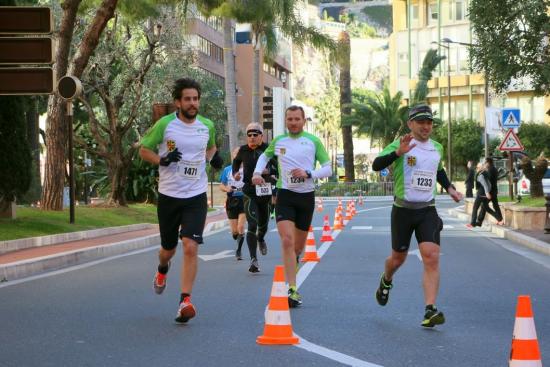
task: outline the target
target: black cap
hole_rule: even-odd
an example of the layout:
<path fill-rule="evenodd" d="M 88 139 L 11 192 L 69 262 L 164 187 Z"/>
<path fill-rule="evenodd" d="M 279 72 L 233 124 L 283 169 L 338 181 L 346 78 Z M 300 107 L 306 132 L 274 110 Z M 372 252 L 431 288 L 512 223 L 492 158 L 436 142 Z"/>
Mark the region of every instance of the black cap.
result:
<path fill-rule="evenodd" d="M 418 121 L 423 120 L 433 120 L 433 116 L 432 111 L 429 105 L 425 104 L 419 104 L 414 106 L 409 109 L 409 120 L 414 120 Z"/>

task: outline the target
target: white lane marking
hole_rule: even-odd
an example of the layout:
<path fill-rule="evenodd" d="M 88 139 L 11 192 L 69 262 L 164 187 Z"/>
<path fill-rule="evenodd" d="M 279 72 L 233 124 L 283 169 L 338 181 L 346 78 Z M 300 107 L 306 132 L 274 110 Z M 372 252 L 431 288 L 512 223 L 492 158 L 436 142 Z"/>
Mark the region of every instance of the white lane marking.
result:
<path fill-rule="evenodd" d="M 69 272 L 86 268 L 109 261 L 115 260 L 121 258 L 159 249 L 160 245 L 155 245 L 150 247 L 126 253 L 81 264 L 41 274 L 2 283 L 0 283 L 0 289 L 3 288 L 39 279 L 46 278 L 52 276 Z M 219 229 L 203 235 L 203 237 L 208 237 L 226 230 L 226 227 L 224 227 Z"/>
<path fill-rule="evenodd" d="M 349 366 L 364 367 L 381 367 L 383 366 L 364 361 L 341 353 L 333 350 L 328 349 L 324 347 L 312 343 L 297 335 L 293 334 L 300 339 L 300 343 L 294 346 L 322 356 L 335 361 Z"/>
<path fill-rule="evenodd" d="M 354 230 L 369 230 L 373 229 L 373 226 L 352 226 L 351 229 Z"/>
<path fill-rule="evenodd" d="M 416 255 L 421 262 L 423 261 L 419 250 L 417 249 L 415 250 L 409 251 L 408 254 L 411 254 Z"/>
<path fill-rule="evenodd" d="M 313 227 L 313 230 L 316 231 L 322 231 L 323 229 L 323 227 Z M 271 230 L 269 231 L 271 232 L 277 232 L 278 230 L 279 229 L 275 228 Z"/>
<path fill-rule="evenodd" d="M 392 208 L 393 205 L 389 205 L 391 206 L 378 207 L 376 208 L 366 209 L 358 210 L 357 213 L 360 213 L 373 210 L 389 208 Z"/>
<path fill-rule="evenodd" d="M 228 257 L 233 257 L 233 250 L 224 250 L 226 251 L 222 251 L 215 254 L 209 255 L 198 255 L 199 259 L 200 258 L 204 261 L 218 260 L 221 259 Z"/>
<path fill-rule="evenodd" d="M 298 336 L 300 340 L 300 343 L 294 346 L 325 357 L 349 366 L 366 367 L 382 367 L 382 366 L 370 363 L 326 348 L 309 342 Z M 301 266 L 297 274 L 297 289 L 301 286 L 313 269 L 320 262 L 307 262 Z M 318 256 L 322 258 L 326 253 L 332 244 L 334 242 L 324 242 L 318 250 Z M 336 230 L 331 233 L 334 241 L 342 231 Z M 376 208 L 363 209 L 362 212 L 387 208 L 389 207 L 380 207 Z"/>
<path fill-rule="evenodd" d="M 452 225 L 443 225 L 443 228 L 446 229 L 452 229 L 455 227 Z"/>

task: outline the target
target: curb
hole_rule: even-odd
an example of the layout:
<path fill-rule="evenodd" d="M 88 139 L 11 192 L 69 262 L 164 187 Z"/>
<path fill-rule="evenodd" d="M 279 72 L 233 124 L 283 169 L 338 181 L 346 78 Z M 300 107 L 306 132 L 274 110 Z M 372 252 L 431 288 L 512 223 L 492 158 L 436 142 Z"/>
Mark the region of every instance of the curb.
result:
<path fill-rule="evenodd" d="M 32 237 L 20 239 L 4 241 L 0 241 L 0 255 L 9 252 L 31 248 L 51 245 L 80 240 L 87 239 L 133 231 L 148 229 L 159 226 L 156 224 L 143 223 L 139 224 L 136 224 L 124 226 L 100 228 L 98 229 L 84 231 L 72 232 L 36 237 Z"/>
<path fill-rule="evenodd" d="M 514 242 L 518 244 L 536 251 L 546 255 L 550 255 L 550 244 L 515 231 L 511 229 L 506 228 L 490 224 L 491 225 L 483 225 L 490 228 L 491 232 L 502 238 L 504 238 Z M 460 211 L 456 209 L 449 209 L 448 212 L 451 215 L 460 219 L 468 221 L 470 220 L 470 216 L 465 213 Z"/>
<path fill-rule="evenodd" d="M 56 254 L 0 265 L 0 282 L 4 282 L 11 281 L 50 271 L 81 264 L 96 260 L 150 247 L 160 244 L 160 234 L 148 235 L 150 236 L 141 237 L 109 244 L 100 245 L 96 246 L 72 251 L 68 251 Z M 205 228 L 204 233 L 205 237 L 222 230 L 228 226 L 228 219 L 208 223 Z"/>

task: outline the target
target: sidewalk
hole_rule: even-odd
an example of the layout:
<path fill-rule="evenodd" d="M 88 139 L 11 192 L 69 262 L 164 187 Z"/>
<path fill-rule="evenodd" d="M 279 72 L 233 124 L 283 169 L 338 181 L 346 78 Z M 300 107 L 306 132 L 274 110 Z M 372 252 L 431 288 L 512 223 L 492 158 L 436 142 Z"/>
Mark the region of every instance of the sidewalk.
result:
<path fill-rule="evenodd" d="M 160 236 L 158 232 L 158 225 L 151 224 L 96 229 L 95 230 L 0 242 L 0 282 L 6 282 L 58 269 L 128 252 L 142 249 L 160 244 Z M 204 234 L 207 235 L 228 226 L 225 212 L 221 209 L 208 214 Z"/>
<path fill-rule="evenodd" d="M 545 234 L 544 231 L 529 231 L 515 230 L 505 227 L 492 224 L 483 223 L 483 227 L 488 229 L 492 232 L 500 237 L 507 239 L 518 244 L 547 255 L 550 255 L 550 234 Z M 464 211 L 464 207 L 457 208 L 448 210 L 449 214 L 467 222 L 470 222 L 470 216 Z"/>

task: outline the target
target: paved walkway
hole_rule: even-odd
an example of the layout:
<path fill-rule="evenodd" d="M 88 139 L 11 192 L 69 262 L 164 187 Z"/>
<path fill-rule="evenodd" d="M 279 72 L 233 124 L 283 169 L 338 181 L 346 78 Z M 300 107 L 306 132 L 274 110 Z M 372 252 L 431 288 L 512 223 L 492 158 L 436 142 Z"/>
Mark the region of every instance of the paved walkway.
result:
<path fill-rule="evenodd" d="M 145 237 L 158 234 L 158 228 L 153 228 L 149 229 L 137 230 L 87 239 L 67 242 L 45 246 L 36 247 L 10 252 L 0 255 L 0 265 L 49 256 L 76 250 L 101 246 Z M 226 213 L 222 211 L 218 213 L 207 216 L 206 224 L 212 223 L 226 219 Z"/>

